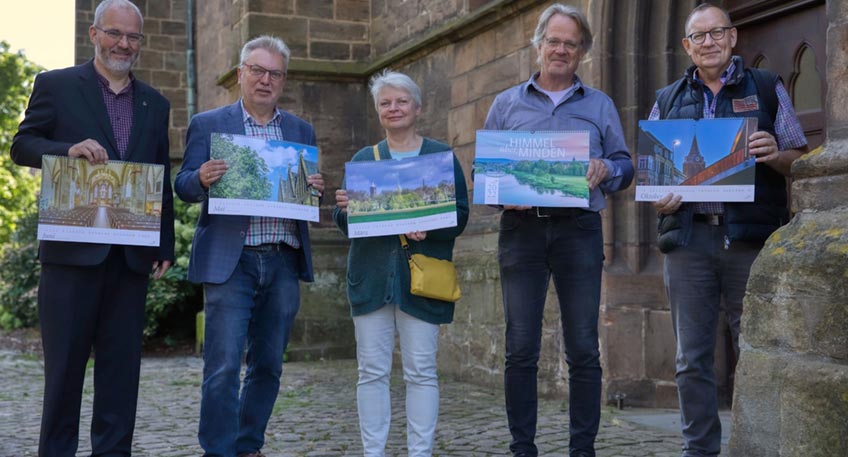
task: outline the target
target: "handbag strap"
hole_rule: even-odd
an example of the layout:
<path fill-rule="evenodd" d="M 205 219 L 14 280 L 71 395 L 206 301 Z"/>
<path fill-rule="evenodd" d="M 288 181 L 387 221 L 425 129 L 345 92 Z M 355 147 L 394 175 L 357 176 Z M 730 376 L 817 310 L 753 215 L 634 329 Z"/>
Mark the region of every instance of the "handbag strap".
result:
<path fill-rule="evenodd" d="M 409 246 L 405 235 L 401 234 L 399 236 L 401 244 L 408 260 L 411 260 L 411 256 L 409 250 Z M 380 160 L 378 144 L 374 144 L 372 147 L 375 162 Z"/>
<path fill-rule="evenodd" d="M 409 245 L 406 238 L 404 234 L 399 234 L 400 241 L 408 261 L 412 261 L 412 259 L 409 248 Z M 374 144 L 372 147 L 375 162 L 380 160 L 378 144 Z"/>

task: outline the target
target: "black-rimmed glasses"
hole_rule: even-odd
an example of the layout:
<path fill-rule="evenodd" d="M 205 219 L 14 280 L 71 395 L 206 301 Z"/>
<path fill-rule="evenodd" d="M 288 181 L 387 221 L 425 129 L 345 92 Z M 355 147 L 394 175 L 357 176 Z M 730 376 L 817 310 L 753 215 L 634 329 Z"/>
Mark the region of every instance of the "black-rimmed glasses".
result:
<path fill-rule="evenodd" d="M 249 74 L 253 77 L 259 79 L 263 77 L 267 73 L 272 81 L 280 81 L 286 76 L 285 72 L 278 70 L 270 70 L 258 65 L 244 63 L 240 66 L 247 69 Z"/>
<path fill-rule="evenodd" d="M 713 41 L 718 41 L 724 38 L 726 31 L 732 28 L 728 26 L 729 27 L 717 27 L 706 32 L 694 32 L 690 34 L 686 37 L 694 44 L 704 44 L 707 34 L 709 34 Z"/>
<path fill-rule="evenodd" d="M 104 29 L 98 26 L 94 26 L 94 28 L 104 33 L 111 39 L 118 42 L 124 37 L 128 38 L 127 39 L 128 43 L 134 46 L 141 44 L 145 36 L 141 33 L 124 33 L 118 30 L 114 29 Z"/>

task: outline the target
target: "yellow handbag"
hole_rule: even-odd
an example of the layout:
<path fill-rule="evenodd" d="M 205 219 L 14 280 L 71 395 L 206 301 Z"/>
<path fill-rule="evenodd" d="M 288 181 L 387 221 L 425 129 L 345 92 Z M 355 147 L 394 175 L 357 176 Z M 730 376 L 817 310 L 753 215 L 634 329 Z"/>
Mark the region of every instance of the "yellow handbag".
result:
<path fill-rule="evenodd" d="M 461 298 L 461 293 L 454 264 L 450 261 L 427 256 L 417 253 L 411 255 L 405 235 L 399 235 L 404 250 L 406 254 L 410 270 L 410 294 L 450 302 L 454 302 Z"/>
<path fill-rule="evenodd" d="M 408 261 L 410 272 L 410 293 L 417 296 L 450 302 L 454 302 L 461 298 L 461 293 L 454 264 L 450 261 L 431 257 L 418 253 L 410 254 L 409 246 L 405 235 L 401 234 L 399 237 Z M 375 143 L 373 151 L 375 161 L 380 161 L 378 147 Z"/>

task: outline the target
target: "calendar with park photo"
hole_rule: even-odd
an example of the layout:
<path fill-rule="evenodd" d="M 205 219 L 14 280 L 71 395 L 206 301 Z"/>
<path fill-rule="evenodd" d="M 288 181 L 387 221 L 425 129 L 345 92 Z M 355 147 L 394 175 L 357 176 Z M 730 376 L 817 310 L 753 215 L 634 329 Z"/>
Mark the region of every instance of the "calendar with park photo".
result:
<path fill-rule="evenodd" d="M 453 152 L 445 151 L 399 160 L 349 162 L 345 164 L 345 177 L 347 194 L 349 198 L 348 213 L 348 232 L 350 238 L 404 234 L 413 231 L 426 231 L 457 226 L 456 197 Z"/>

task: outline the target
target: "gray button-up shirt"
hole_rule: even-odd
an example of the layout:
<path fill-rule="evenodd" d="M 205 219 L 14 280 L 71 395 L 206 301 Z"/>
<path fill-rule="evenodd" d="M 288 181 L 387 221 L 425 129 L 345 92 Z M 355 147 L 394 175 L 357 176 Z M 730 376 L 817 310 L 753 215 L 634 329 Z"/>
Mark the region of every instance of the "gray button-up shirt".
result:
<path fill-rule="evenodd" d="M 572 88 L 560 102 L 555 105 L 536 83 L 537 73 L 526 82 L 508 89 L 497 96 L 490 109 L 484 125 L 485 130 L 562 131 L 588 130 L 590 134 L 590 158 L 603 160 L 609 172 L 606 179 L 590 193 L 589 210 L 597 212 L 605 208 L 604 194 L 621 190 L 629 186 L 634 174 L 634 170 L 630 154 L 626 145 L 619 116 L 612 100 L 602 92 L 586 86 L 576 76 Z"/>

